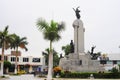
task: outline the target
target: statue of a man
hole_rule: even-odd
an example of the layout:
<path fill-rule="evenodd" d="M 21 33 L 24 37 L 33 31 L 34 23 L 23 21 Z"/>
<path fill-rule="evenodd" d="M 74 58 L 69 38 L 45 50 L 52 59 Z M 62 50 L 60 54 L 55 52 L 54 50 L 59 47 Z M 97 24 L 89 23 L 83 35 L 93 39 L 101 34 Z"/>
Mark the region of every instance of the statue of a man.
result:
<path fill-rule="evenodd" d="M 71 40 L 70 45 L 70 53 L 74 53 L 74 45 L 73 40 Z"/>
<path fill-rule="evenodd" d="M 75 10 L 73 7 L 73 9 L 75 12 L 77 19 L 81 19 L 79 18 L 81 17 L 79 13 L 81 11 L 77 8 L 79 8 L 78 6 Z"/>

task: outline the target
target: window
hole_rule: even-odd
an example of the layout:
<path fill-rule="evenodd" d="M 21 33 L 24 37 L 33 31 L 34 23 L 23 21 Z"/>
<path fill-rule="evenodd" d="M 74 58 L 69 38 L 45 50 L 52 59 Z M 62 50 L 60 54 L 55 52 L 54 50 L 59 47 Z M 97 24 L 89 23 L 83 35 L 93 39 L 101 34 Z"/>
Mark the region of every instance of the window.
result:
<path fill-rule="evenodd" d="M 23 62 L 29 62 L 29 58 L 23 58 Z"/>
<path fill-rule="evenodd" d="M 1 54 L 0 56 L 0 60 L 2 60 Z"/>
<path fill-rule="evenodd" d="M 8 61 L 7 60 L 7 56 L 4 56 L 4 60 Z M 0 55 L 0 60 L 2 60 L 2 55 Z"/>
<path fill-rule="evenodd" d="M 117 61 L 115 60 L 113 60 L 113 64 L 117 64 Z"/>
<path fill-rule="evenodd" d="M 8 61 L 7 60 L 7 56 L 4 56 L 4 60 Z"/>
<path fill-rule="evenodd" d="M 40 58 L 33 58 L 32 62 L 40 62 Z"/>
<path fill-rule="evenodd" d="M 15 62 L 16 61 L 16 57 L 11 57 L 11 62 Z M 19 58 L 17 58 L 17 61 L 19 61 Z"/>
<path fill-rule="evenodd" d="M 17 58 L 17 61 L 19 61 L 19 58 Z"/>
<path fill-rule="evenodd" d="M 105 60 L 100 60 L 100 64 L 106 64 L 108 62 Z"/>
<path fill-rule="evenodd" d="M 120 64 L 120 60 L 119 61 L 118 59 L 117 64 Z"/>
<path fill-rule="evenodd" d="M 107 64 L 113 64 L 113 62 L 109 60 L 108 62 L 107 60 Z"/>
<path fill-rule="evenodd" d="M 11 62 L 13 62 L 17 59 L 15 57 L 11 57 Z"/>
<path fill-rule="evenodd" d="M 82 60 L 80 60 L 79 63 L 79 65 L 82 65 Z"/>

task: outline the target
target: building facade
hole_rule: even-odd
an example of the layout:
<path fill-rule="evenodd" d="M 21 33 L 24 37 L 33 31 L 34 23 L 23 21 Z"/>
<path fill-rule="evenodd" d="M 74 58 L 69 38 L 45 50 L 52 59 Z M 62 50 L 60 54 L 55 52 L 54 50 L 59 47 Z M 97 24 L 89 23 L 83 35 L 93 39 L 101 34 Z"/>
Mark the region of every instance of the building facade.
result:
<path fill-rule="evenodd" d="M 20 71 L 23 70 L 28 73 L 30 73 L 36 71 L 43 71 L 43 70 L 45 67 L 45 60 L 44 56 L 32 57 L 34 56 L 21 56 L 21 52 L 19 52 L 17 56 L 17 65 L 18 69 L 17 67 L 18 70 L 16 71 Z M 15 65 L 16 59 L 16 55 L 14 51 L 12 51 L 10 55 L 5 55 L 5 60 L 9 61 L 12 65 L 9 71 L 10 72 L 14 72 Z M 1 55 L 0 57 L 1 59 Z"/>
<path fill-rule="evenodd" d="M 105 58 L 99 59 L 100 61 L 101 67 L 104 67 L 106 71 L 109 71 L 114 67 L 118 68 L 118 65 L 120 65 L 120 54 L 118 53 L 112 53 L 110 54 L 111 53 L 107 54 L 107 57 Z"/>

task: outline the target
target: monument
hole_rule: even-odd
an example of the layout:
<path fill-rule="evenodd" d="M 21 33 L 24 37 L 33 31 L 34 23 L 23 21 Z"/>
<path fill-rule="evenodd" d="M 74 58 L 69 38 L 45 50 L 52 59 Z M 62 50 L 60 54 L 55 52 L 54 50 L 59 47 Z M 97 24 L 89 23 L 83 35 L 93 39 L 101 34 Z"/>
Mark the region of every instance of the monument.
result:
<path fill-rule="evenodd" d="M 75 9 L 73 7 L 74 12 L 75 10 L 76 17 L 78 19 L 74 20 L 73 24 L 74 32 L 74 48 L 73 53 L 71 50 L 71 53 L 63 58 L 60 59 L 60 61 L 59 65 L 63 70 L 77 72 L 95 72 L 104 71 L 104 68 L 100 66 L 100 62 L 97 60 L 93 60 L 91 59 L 91 55 L 87 53 L 84 52 L 84 36 L 85 28 L 83 27 L 83 23 L 81 19 L 79 18 L 81 17 L 79 13 L 81 11 L 77 8 L 80 8 L 78 7 Z"/>

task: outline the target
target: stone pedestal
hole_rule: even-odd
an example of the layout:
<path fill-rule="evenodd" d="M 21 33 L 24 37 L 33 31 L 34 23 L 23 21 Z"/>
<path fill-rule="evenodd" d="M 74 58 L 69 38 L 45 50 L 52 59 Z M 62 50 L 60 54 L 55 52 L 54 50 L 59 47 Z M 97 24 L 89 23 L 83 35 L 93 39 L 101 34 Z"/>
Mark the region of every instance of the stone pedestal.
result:
<path fill-rule="evenodd" d="M 59 65 L 62 69 L 66 71 L 79 72 L 95 72 L 104 71 L 105 69 L 104 68 L 100 66 L 100 62 L 97 60 L 91 60 L 91 56 L 89 54 L 85 54 L 85 53 L 81 55 L 81 54 L 80 52 L 79 57 L 77 55 L 71 54 L 68 55 L 67 58 L 65 57 L 60 60 L 60 64 Z"/>

